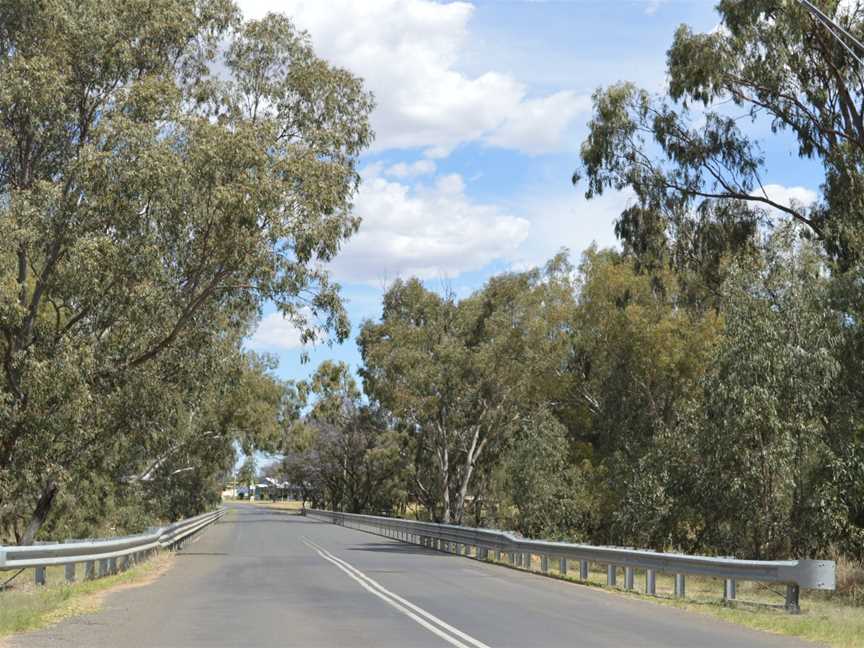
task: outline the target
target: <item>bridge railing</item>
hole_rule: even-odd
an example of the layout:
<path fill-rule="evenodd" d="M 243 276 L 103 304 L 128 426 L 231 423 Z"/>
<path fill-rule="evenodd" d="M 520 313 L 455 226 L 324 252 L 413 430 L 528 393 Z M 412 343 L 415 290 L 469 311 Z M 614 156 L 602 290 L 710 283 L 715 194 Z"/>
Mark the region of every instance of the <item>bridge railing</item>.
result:
<path fill-rule="evenodd" d="M 797 560 L 763 561 L 657 552 L 638 549 L 566 543 L 526 539 L 504 531 L 441 524 L 375 516 L 306 509 L 305 514 L 344 526 L 373 533 L 436 550 L 472 557 L 481 560 L 505 560 L 515 567 L 532 570 L 532 556 L 540 556 L 541 572 L 548 572 L 550 560 L 557 560 L 559 574 L 567 574 L 569 560 L 578 562 L 580 580 L 587 580 L 591 563 L 606 565 L 607 585 L 616 586 L 619 571 L 623 570 L 625 590 L 635 590 L 635 570 L 645 570 L 645 594 L 656 595 L 656 574 L 661 573 L 674 575 L 674 596 L 685 597 L 685 576 L 692 575 L 724 579 L 723 599 L 729 602 L 736 600 L 736 582 L 743 581 L 781 584 L 786 586 L 785 608 L 792 613 L 800 612 L 800 589 L 836 590 L 836 567 L 833 560 Z"/>
<path fill-rule="evenodd" d="M 70 540 L 60 543 L 42 543 L 26 546 L 0 546 L 0 571 L 34 568 L 36 584 L 46 584 L 45 567 L 65 564 L 65 579 L 70 582 L 76 580 L 76 564 L 84 563 L 84 578 L 88 579 L 113 574 L 147 558 L 157 549 L 179 547 L 196 533 L 220 519 L 227 511 L 223 506 L 213 511 L 179 521 L 164 527 L 152 528 L 142 534 L 102 539 Z"/>

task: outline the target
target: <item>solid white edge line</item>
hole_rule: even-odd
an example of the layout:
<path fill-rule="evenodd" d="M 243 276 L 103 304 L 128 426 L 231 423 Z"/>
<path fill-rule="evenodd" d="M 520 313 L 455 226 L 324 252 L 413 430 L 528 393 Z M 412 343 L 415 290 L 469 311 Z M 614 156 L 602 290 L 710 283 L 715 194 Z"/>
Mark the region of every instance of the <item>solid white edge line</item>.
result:
<path fill-rule="evenodd" d="M 477 648 L 490 648 L 489 646 L 452 626 L 423 609 L 417 606 L 385 588 L 379 583 L 369 577 L 346 561 L 332 554 L 322 547 L 315 545 L 314 548 L 318 551 L 322 551 L 334 560 L 356 573 L 357 576 L 367 581 L 371 585 L 379 589 L 406 607 L 434 622 L 451 633 L 470 643 Z"/>
<path fill-rule="evenodd" d="M 305 540 L 303 541 L 316 551 L 321 557 L 337 567 L 364 588 L 404 614 L 431 632 L 458 648 L 470 648 L 470 647 L 423 619 L 381 592 L 375 589 L 366 583 L 336 561 L 327 556 L 324 552 Z"/>

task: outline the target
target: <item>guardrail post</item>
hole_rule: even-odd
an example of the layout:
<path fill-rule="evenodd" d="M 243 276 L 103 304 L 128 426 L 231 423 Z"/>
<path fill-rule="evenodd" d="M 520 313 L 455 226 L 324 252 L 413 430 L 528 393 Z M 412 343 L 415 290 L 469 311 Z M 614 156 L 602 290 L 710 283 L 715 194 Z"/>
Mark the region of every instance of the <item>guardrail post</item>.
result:
<path fill-rule="evenodd" d="M 546 555 L 542 555 L 541 558 L 541 572 L 545 574 L 546 573 L 548 573 L 548 556 Z"/>
<path fill-rule="evenodd" d="M 656 573 L 654 569 L 646 569 L 646 582 L 645 593 L 652 596 L 656 595 Z"/>
<path fill-rule="evenodd" d="M 724 584 L 724 601 L 732 601 L 736 599 L 736 583 L 735 579 L 725 579 Z"/>
<path fill-rule="evenodd" d="M 523 569 L 531 570 L 532 564 L 531 565 L 532 559 L 532 554 L 528 553 L 522 552 L 521 557 L 522 565 Z"/>
<path fill-rule="evenodd" d="M 65 565 L 65 580 L 70 583 L 76 580 L 76 563 L 69 563 Z"/>
<path fill-rule="evenodd" d="M 800 594 L 800 587 L 796 584 L 787 584 L 786 590 L 785 605 L 786 611 L 792 614 L 800 614 L 800 604 L 799 600 Z"/>
<path fill-rule="evenodd" d="M 675 574 L 674 595 L 677 598 L 681 598 L 685 597 L 685 578 L 684 574 Z"/>
<path fill-rule="evenodd" d="M 110 571 L 109 559 L 99 559 L 99 577 L 103 577 L 108 575 Z"/>
<path fill-rule="evenodd" d="M 95 576 L 95 561 L 85 561 L 85 567 L 84 576 L 85 580 L 92 580 Z"/>
<path fill-rule="evenodd" d="M 559 574 L 564 577 L 567 573 L 567 559 L 565 558 L 559 558 Z"/>
<path fill-rule="evenodd" d="M 34 568 L 35 578 L 35 584 L 44 586 L 46 583 L 46 571 L 44 566 Z"/>
<path fill-rule="evenodd" d="M 625 590 L 632 590 L 634 587 L 634 569 L 631 567 L 625 567 Z"/>
<path fill-rule="evenodd" d="M 116 574 L 118 570 L 117 565 L 117 557 L 113 557 L 109 559 L 109 565 L 110 573 L 112 574 Z"/>
<path fill-rule="evenodd" d="M 587 560 L 580 560 L 580 580 L 587 581 L 589 577 L 589 565 Z"/>
<path fill-rule="evenodd" d="M 607 586 L 615 586 L 617 579 L 617 573 L 616 566 L 610 563 L 607 567 Z"/>

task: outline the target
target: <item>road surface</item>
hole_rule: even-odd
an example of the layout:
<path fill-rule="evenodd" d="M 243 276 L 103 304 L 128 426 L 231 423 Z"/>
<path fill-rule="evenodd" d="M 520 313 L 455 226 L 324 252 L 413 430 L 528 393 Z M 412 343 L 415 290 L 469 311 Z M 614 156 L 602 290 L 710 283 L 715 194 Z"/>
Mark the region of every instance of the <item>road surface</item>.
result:
<path fill-rule="evenodd" d="M 8 644 L 16 648 L 67 647 L 105 648 L 231 646 L 272 646 L 306 648 L 367 647 L 456 648 L 553 647 L 581 648 L 631 646 L 650 647 L 804 647 L 812 644 L 756 632 L 699 615 L 566 582 L 436 552 L 284 512 L 239 505 L 178 554 L 174 567 L 152 584 L 109 594 L 100 613 L 72 618 L 47 629 L 13 638 Z"/>

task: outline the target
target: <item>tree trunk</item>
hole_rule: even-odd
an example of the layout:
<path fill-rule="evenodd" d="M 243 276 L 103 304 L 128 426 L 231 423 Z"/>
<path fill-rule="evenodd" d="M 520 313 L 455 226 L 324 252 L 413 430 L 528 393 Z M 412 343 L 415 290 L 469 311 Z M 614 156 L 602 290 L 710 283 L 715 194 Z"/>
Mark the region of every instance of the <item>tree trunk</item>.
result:
<path fill-rule="evenodd" d="M 455 506 L 454 523 L 461 525 L 464 513 L 464 504 L 469 486 L 477 460 L 485 444 L 485 439 L 478 444 L 480 432 L 480 428 L 478 426 L 474 432 L 470 449 L 467 453 L 465 463 L 465 467 L 459 490 L 457 494 L 457 499 Z"/>
<path fill-rule="evenodd" d="M 448 450 L 445 445 L 440 454 L 441 459 L 442 483 L 442 502 L 443 506 L 442 519 L 442 523 L 446 524 L 450 524 L 451 520 L 450 484 L 449 465 L 449 457 Z"/>
<path fill-rule="evenodd" d="M 19 543 L 22 546 L 32 545 L 38 532 L 46 520 L 51 509 L 54 499 L 59 488 L 57 483 L 51 480 L 44 487 L 30 522 Z"/>

